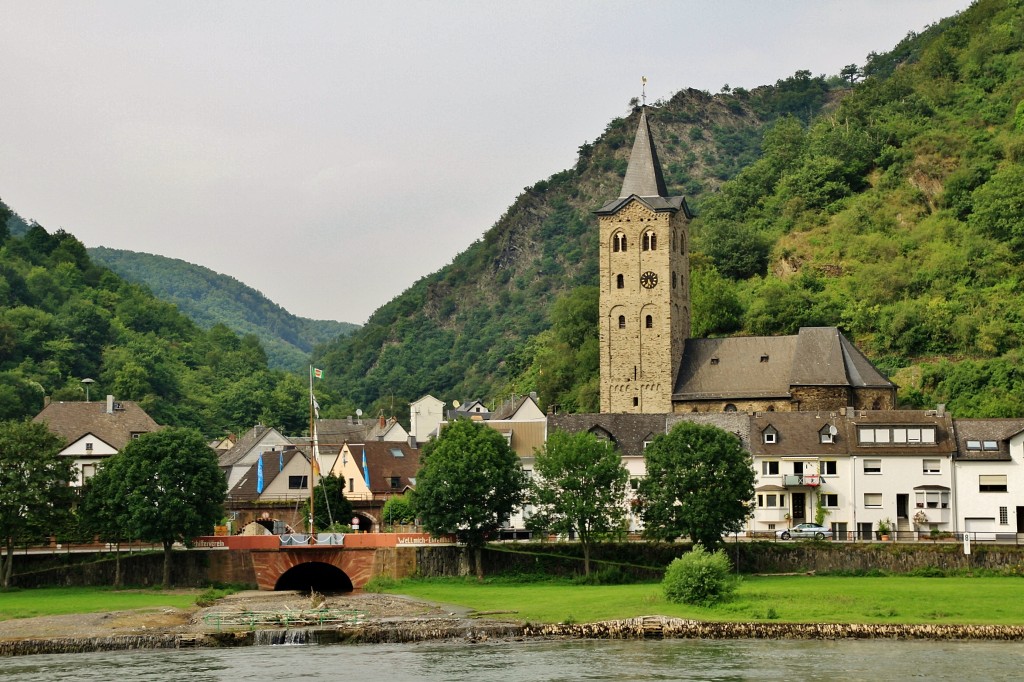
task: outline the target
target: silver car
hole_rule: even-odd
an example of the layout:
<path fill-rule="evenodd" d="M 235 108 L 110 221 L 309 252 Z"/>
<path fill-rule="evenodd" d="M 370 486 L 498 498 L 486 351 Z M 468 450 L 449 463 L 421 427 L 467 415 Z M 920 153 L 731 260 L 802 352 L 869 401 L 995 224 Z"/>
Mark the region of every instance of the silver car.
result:
<path fill-rule="evenodd" d="M 812 538 L 819 539 L 832 538 L 833 534 L 831 529 L 812 523 L 803 523 L 788 529 L 784 529 L 776 531 L 776 536 L 783 540 L 788 540 L 792 538 Z"/>

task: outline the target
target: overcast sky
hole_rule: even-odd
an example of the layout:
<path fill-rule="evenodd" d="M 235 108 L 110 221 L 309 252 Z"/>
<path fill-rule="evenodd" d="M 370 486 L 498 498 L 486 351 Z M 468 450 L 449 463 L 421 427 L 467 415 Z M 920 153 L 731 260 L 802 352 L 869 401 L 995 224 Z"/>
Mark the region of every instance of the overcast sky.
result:
<path fill-rule="evenodd" d="M 0 198 L 26 219 L 72 232 L 88 246 L 105 246 L 177 257 L 234 276 L 299 316 L 359 322 L 422 276 L 442 267 L 491 227 L 524 187 L 575 164 L 578 146 L 599 136 L 612 117 L 625 115 L 646 74 L 650 102 L 689 87 L 718 92 L 724 84 L 752 88 L 793 74 L 798 68 L 833 75 L 848 63 L 863 64 L 869 51 L 888 51 L 904 36 L 970 5 L 969 0 L 759 0 L 386 2 L 148 1 L 0 0 Z"/>

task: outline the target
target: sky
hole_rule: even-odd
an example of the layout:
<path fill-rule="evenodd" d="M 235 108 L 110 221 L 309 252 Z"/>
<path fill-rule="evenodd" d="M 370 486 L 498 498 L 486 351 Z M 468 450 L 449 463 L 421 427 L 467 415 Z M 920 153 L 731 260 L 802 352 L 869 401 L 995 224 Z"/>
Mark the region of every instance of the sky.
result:
<path fill-rule="evenodd" d="M 864 64 L 869 51 L 886 52 L 905 36 L 969 6 L 968 0 L 582 0 L 368 1 L 0 0 L 0 198 L 26 220 L 35 220 L 51 232 L 63 227 L 87 244 L 176 257 L 233 276 L 299 316 L 356 323 L 482 237 L 525 187 L 574 165 L 579 146 L 598 137 L 613 118 L 626 115 L 646 75 L 648 103 L 690 87 L 718 93 L 724 84 L 753 88 L 805 70 L 832 75 L 849 63 Z"/>

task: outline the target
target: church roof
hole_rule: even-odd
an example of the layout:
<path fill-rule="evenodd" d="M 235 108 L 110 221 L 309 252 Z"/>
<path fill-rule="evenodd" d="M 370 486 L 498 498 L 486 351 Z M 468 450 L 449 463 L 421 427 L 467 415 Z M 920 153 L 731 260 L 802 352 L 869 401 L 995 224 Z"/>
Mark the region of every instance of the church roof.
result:
<path fill-rule="evenodd" d="M 658 212 L 685 210 L 688 217 L 692 217 L 682 196 L 669 197 L 647 117 L 646 107 L 641 113 L 620 196 L 616 199 L 607 203 L 597 211 L 598 215 L 615 213 L 632 199 L 637 198 L 653 211 Z"/>
<path fill-rule="evenodd" d="M 798 335 L 773 337 L 742 337 L 687 340 L 672 398 L 685 400 L 743 398 L 769 398 L 788 397 L 793 386 L 894 387 L 835 327 L 800 328 Z"/>

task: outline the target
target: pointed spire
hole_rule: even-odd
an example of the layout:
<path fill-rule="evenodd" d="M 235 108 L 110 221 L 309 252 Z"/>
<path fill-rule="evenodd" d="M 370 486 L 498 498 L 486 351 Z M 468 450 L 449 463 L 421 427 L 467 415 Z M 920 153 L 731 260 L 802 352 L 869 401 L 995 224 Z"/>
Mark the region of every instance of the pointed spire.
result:
<path fill-rule="evenodd" d="M 643 106 L 633 147 L 630 156 L 620 198 L 636 195 L 642 197 L 667 197 L 667 191 L 656 152 L 653 138 L 647 120 L 646 107 Z"/>

